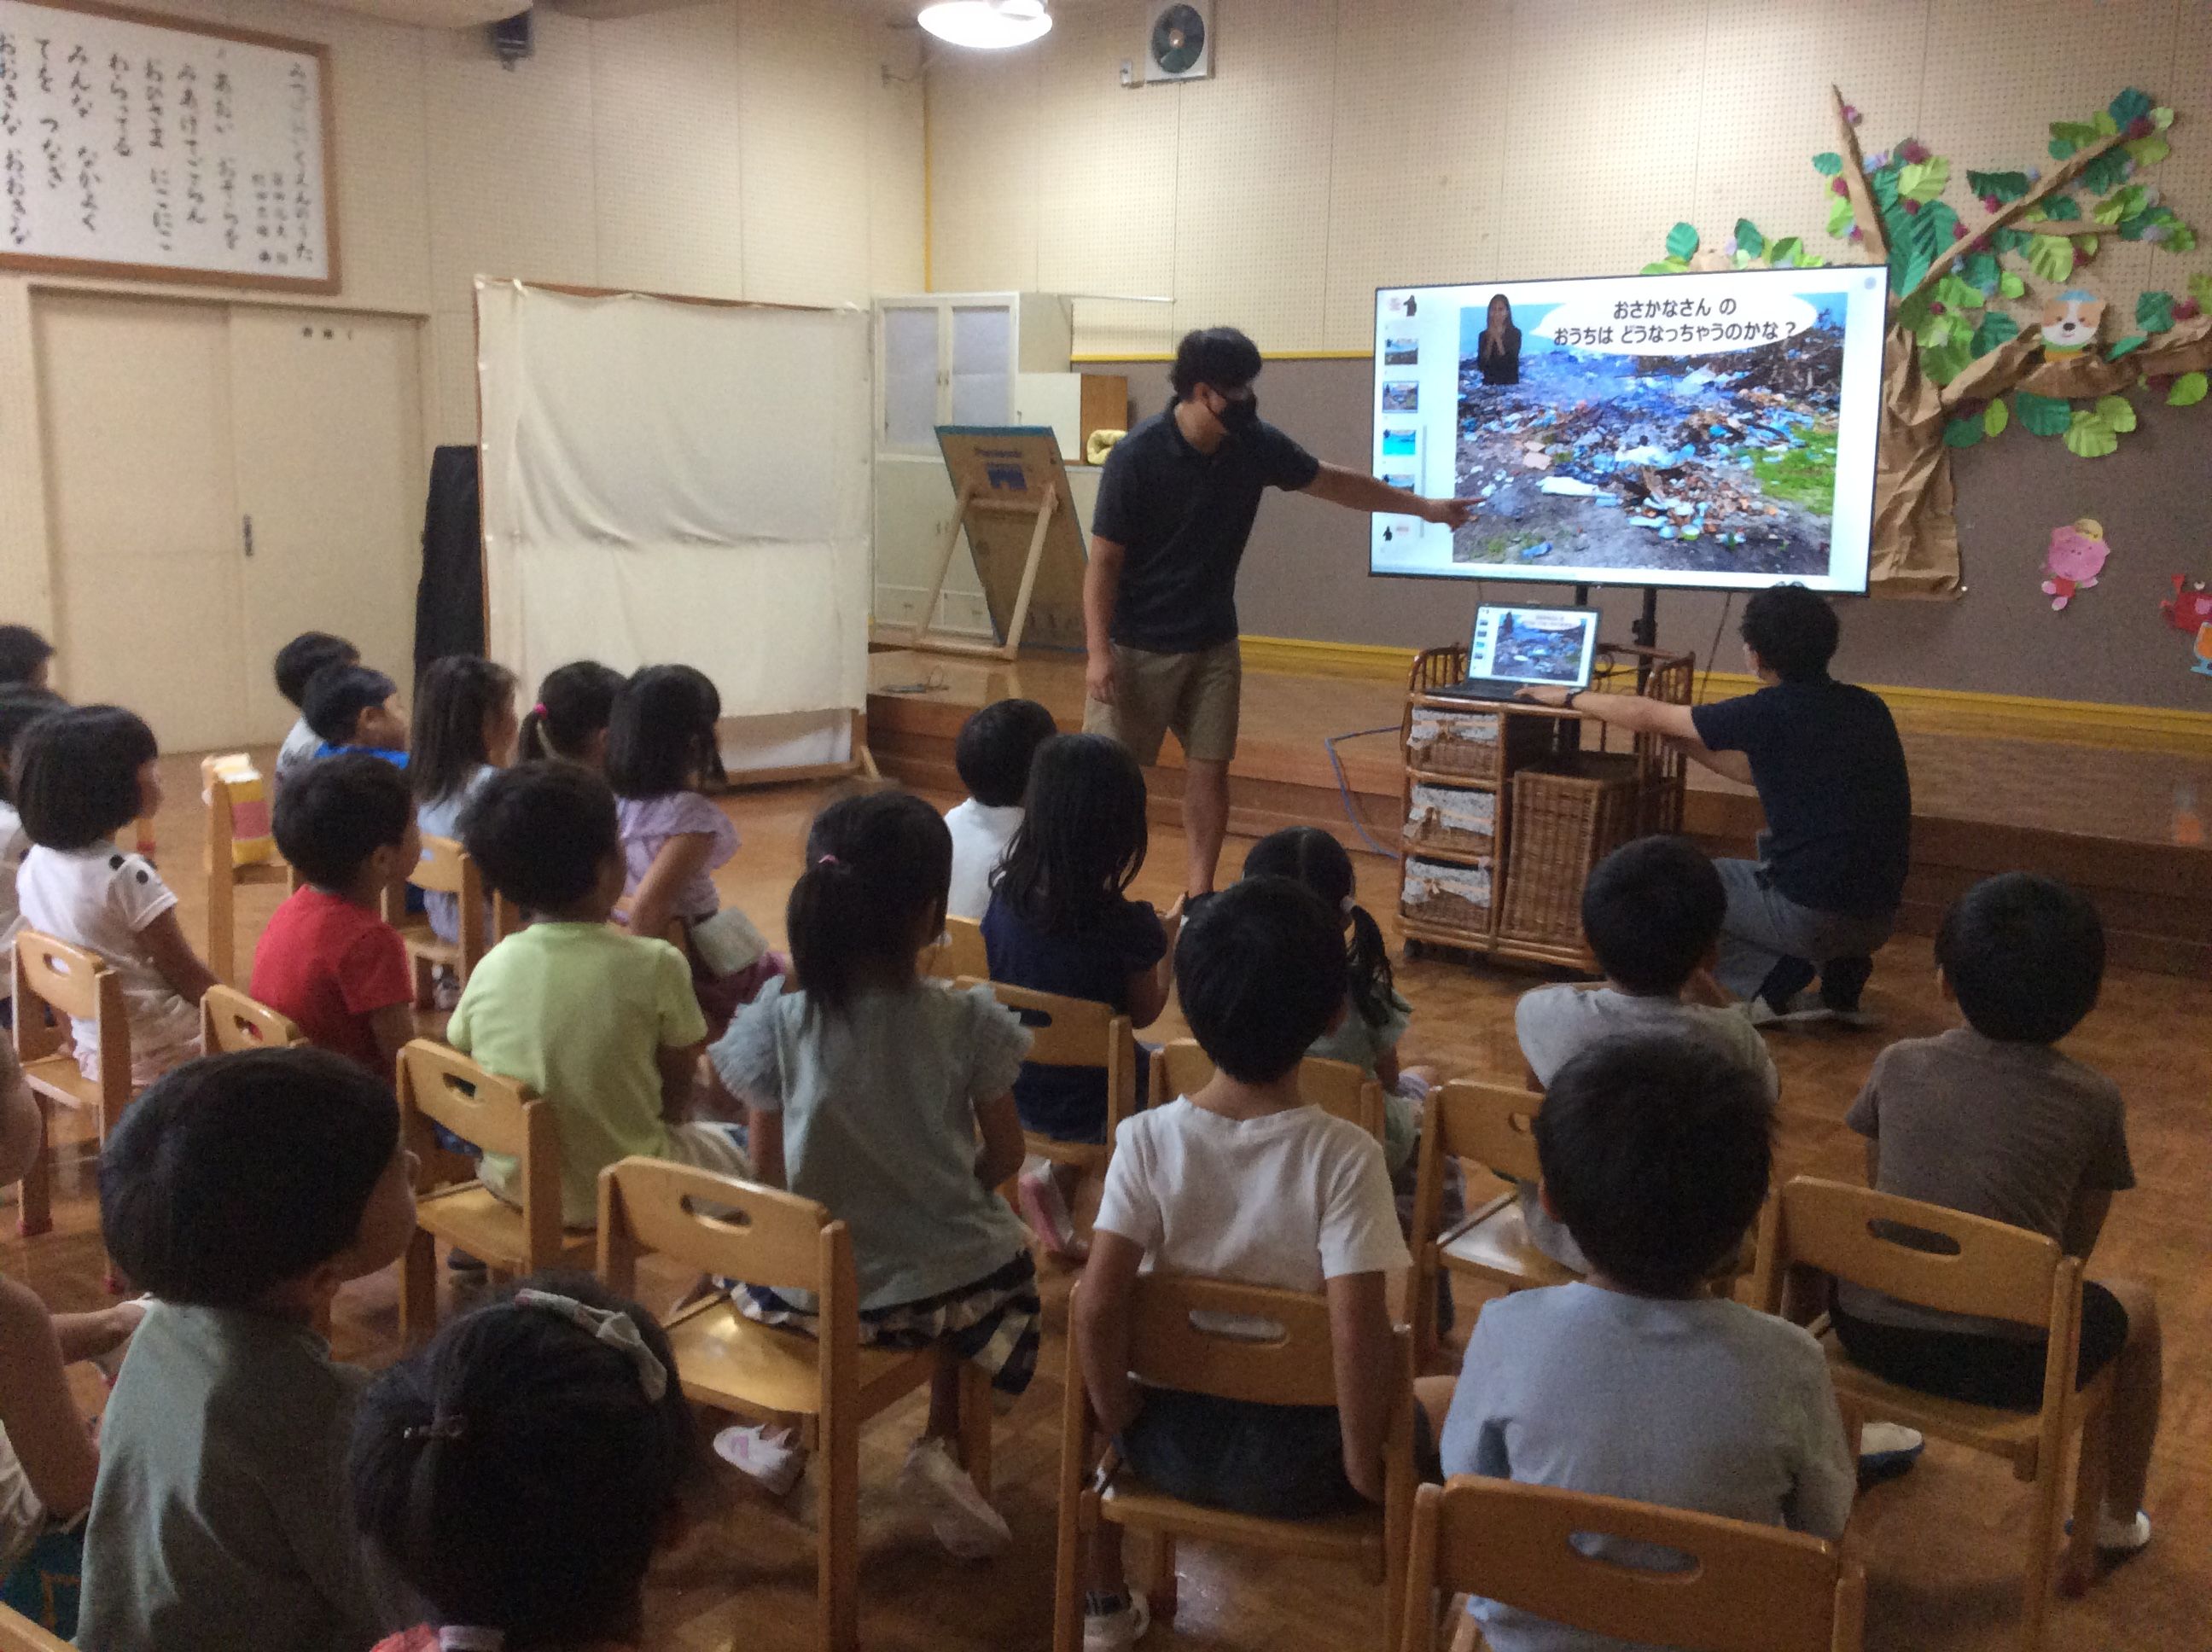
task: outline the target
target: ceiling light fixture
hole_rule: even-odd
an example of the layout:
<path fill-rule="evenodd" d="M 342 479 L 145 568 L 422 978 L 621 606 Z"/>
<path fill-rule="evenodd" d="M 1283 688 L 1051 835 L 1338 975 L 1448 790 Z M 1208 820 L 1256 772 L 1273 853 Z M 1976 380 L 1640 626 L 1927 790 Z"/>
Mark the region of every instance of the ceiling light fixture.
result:
<path fill-rule="evenodd" d="M 922 7 L 917 18 L 921 28 L 953 46 L 983 50 L 1000 50 L 1025 45 L 1042 37 L 1053 26 L 1044 0 L 940 0 Z"/>

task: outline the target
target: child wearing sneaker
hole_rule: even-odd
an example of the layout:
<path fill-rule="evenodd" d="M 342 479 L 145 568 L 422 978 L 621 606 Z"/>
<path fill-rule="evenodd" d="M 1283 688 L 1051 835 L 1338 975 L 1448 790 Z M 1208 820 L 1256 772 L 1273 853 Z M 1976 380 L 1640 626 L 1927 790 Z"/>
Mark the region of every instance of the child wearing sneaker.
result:
<path fill-rule="evenodd" d="M 989 1373 L 995 1395 L 1009 1400 L 1029 1386 L 1039 1350 L 1042 1309 L 1024 1224 L 994 1190 L 1021 1165 L 1024 1143 L 1012 1089 L 1030 1037 L 986 988 L 948 993 L 916 975 L 916 953 L 943 931 L 953 846 L 944 820 L 913 794 L 882 792 L 833 802 L 814 822 L 786 917 L 799 987 L 780 977 L 740 1011 L 708 1054 L 718 1082 L 747 1106 L 756 1179 L 819 1202 L 849 1229 L 859 1292 L 859 1332 L 864 1344 L 912 1348 L 941 1341 Z M 933 1381 L 927 1424 L 905 1463 L 902 1488 L 927 1510 L 938 1539 L 958 1558 L 982 1558 L 1012 1541 L 1008 1527 L 956 1460 L 959 1417 L 957 1370 L 946 1364 Z M 804 1467 L 787 1432 L 748 1426 L 724 1430 L 716 1450 L 780 1496 Z M 817 1304 L 751 1285 L 733 1291 L 740 1309 L 757 1321 L 815 1333 Z"/>
<path fill-rule="evenodd" d="M 1868 1139 L 1869 1183 L 1876 1189 L 2041 1232 L 2086 1260 L 2101 1232 L 2114 1193 L 2135 1186 L 2118 1086 L 2055 1048 L 2095 1006 L 2105 962 L 2101 919 L 2086 897 L 2051 878 L 2012 872 L 1975 884 L 1946 914 L 1935 945 L 1942 996 L 1958 1004 L 1966 1023 L 1931 1038 L 1904 1041 L 1882 1051 L 1845 1121 Z M 2041 1405 L 2045 1341 L 2019 1324 L 1937 1313 L 1849 1285 L 1839 1285 L 1831 1319 L 1850 1359 L 1892 1382 L 1971 1403 L 2029 1409 Z M 2082 1385 L 2116 1361 L 2106 1494 L 2095 1540 L 2106 1552 L 2133 1552 L 2148 1543 L 2151 1527 L 2141 1507 L 2159 1421 L 2162 1382 L 2161 1332 L 2154 1298 L 2139 1283 L 2084 1281 L 2076 1382 Z"/>
<path fill-rule="evenodd" d="M 1381 1499 L 1391 1326 L 1386 1276 L 1409 1265 L 1379 1144 L 1358 1127 L 1301 1101 L 1297 1068 L 1309 1046 L 1345 1013 L 1346 976 L 1340 916 L 1305 887 L 1283 877 L 1246 878 L 1205 902 L 1182 932 L 1176 959 L 1183 1012 L 1217 1071 L 1201 1090 L 1125 1120 L 1109 1168 L 1075 1315 L 1074 1344 L 1094 1412 L 1133 1469 L 1168 1495 L 1244 1513 L 1301 1517 L 1352 1509 Z M 1317 1407 L 1265 1406 L 1133 1384 L 1128 1376 L 1129 1301 L 1137 1274 L 1148 1268 L 1328 1296 L 1340 1403 Z M 1121 1652 L 1146 1631 L 1149 1608 L 1127 1588 L 1119 1527 L 1092 1537 L 1085 1619 L 1085 1652 Z"/>

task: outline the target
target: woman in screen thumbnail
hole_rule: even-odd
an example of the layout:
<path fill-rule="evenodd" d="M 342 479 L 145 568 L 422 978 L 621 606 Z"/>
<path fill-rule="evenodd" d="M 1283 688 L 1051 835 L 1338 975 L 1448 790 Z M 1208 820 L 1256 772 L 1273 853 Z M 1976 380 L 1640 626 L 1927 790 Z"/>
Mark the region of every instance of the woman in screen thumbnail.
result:
<path fill-rule="evenodd" d="M 1478 344 L 1477 362 L 1486 386 L 1510 386 L 1518 384 L 1522 333 L 1513 321 L 1510 305 L 1504 293 L 1493 295 L 1488 303 L 1486 325 Z"/>

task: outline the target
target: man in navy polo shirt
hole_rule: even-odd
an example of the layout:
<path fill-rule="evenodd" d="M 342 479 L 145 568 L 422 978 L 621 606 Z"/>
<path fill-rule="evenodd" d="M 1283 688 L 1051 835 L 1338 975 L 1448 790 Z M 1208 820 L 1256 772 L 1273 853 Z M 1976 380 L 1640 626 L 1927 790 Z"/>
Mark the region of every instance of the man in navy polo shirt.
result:
<path fill-rule="evenodd" d="M 1256 345 L 1236 328 L 1217 328 L 1192 331 L 1182 340 L 1170 378 L 1176 398 L 1164 412 L 1139 422 L 1109 455 L 1101 480 L 1084 593 L 1087 653 L 1085 730 L 1117 738 L 1146 767 L 1156 762 L 1165 733 L 1172 729 L 1185 753 L 1183 811 L 1189 859 L 1187 892 L 1196 896 L 1212 891 L 1228 815 L 1228 770 L 1237 742 L 1241 677 L 1235 580 L 1265 488 L 1301 491 L 1357 511 L 1401 514 L 1458 527 L 1469 517 L 1467 501 L 1425 499 L 1358 472 L 1321 463 L 1283 432 L 1259 419 L 1253 383 L 1263 364 Z"/>
<path fill-rule="evenodd" d="M 1756 787 L 1768 823 L 1755 860 L 1717 861 L 1729 896 L 1716 975 L 1757 1023 L 1827 1018 L 1866 1024 L 1858 1000 L 1876 951 L 1893 931 L 1908 866 L 1911 799 L 1905 758 L 1889 710 L 1877 695 L 1828 675 L 1840 627 L 1826 600 L 1800 585 L 1760 591 L 1747 603 L 1741 629 L 1748 665 L 1765 686 L 1758 692 L 1693 708 L 1628 695 L 1529 688 L 1522 697 L 1571 708 L 1620 728 L 1668 736 L 1702 767 Z M 1821 987 L 1816 1005 L 1795 1002 L 1817 975 Z"/>

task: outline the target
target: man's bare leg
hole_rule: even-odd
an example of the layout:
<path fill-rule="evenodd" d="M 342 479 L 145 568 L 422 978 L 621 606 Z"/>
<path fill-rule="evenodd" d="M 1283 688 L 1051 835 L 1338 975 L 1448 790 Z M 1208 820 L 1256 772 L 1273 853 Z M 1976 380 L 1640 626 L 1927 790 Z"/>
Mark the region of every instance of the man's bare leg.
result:
<path fill-rule="evenodd" d="M 1212 892 L 1225 835 L 1228 811 L 1228 762 L 1195 759 L 1186 762 L 1183 800 L 1184 823 L 1188 851 L 1187 894 L 1195 896 Z"/>

